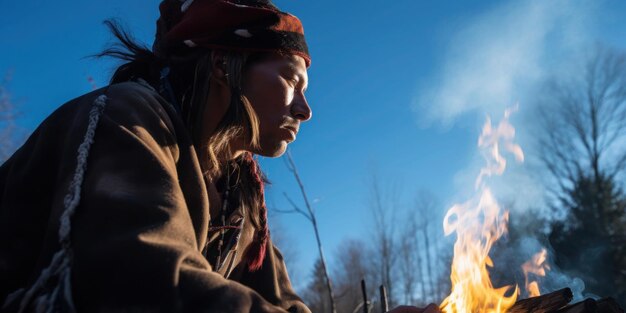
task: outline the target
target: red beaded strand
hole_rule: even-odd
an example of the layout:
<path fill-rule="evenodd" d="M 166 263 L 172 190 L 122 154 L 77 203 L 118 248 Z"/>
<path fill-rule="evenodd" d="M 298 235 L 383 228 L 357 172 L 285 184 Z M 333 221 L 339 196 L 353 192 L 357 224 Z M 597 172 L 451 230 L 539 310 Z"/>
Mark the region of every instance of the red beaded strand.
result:
<path fill-rule="evenodd" d="M 259 216 L 259 229 L 257 229 L 254 240 L 248 249 L 247 255 L 248 261 L 248 266 L 250 271 L 255 271 L 261 268 L 265 255 L 269 238 L 269 229 L 267 221 L 267 209 L 265 201 L 264 188 L 264 181 L 259 167 L 257 162 L 253 157 L 251 153 L 246 153 L 244 160 L 248 167 L 250 176 L 256 184 L 256 187 L 260 195 Z"/>

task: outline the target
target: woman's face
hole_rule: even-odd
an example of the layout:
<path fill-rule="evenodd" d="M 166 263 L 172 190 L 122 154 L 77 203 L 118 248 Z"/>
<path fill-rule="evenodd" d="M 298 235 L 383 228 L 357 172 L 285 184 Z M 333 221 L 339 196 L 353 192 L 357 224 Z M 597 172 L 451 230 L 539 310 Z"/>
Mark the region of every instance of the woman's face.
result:
<path fill-rule="evenodd" d="M 258 117 L 259 123 L 259 148 L 248 147 L 244 149 L 260 155 L 274 157 L 282 155 L 287 148 L 287 144 L 295 140 L 301 123 L 310 119 L 313 113 L 307 102 L 304 94 L 308 85 L 308 79 L 305 61 L 302 57 L 293 55 L 284 56 L 278 55 L 273 55 L 249 66 L 244 76 L 243 94 L 248 98 Z"/>

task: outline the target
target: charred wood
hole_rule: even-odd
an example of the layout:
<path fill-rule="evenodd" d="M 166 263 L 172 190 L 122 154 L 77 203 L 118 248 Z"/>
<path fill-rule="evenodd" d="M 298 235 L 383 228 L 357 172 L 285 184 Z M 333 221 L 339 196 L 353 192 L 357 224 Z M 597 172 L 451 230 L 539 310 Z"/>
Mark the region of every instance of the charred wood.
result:
<path fill-rule="evenodd" d="M 600 300 L 588 299 L 573 304 L 569 304 L 573 297 L 571 290 L 567 288 L 539 296 L 517 301 L 506 313 L 624 313 L 624 311 L 613 298 L 605 298 Z"/>
<path fill-rule="evenodd" d="M 605 298 L 597 301 L 597 313 L 624 313 L 624 311 L 614 299 L 609 297 L 610 298 Z"/>
<path fill-rule="evenodd" d="M 586 300 L 573 304 L 564 307 L 554 312 L 557 313 L 596 313 L 597 311 L 597 305 L 595 300 L 591 299 L 586 299 Z"/>
<path fill-rule="evenodd" d="M 568 287 L 563 289 L 559 290 L 536 297 L 519 300 L 508 311 L 508 313 L 546 313 L 555 311 L 567 305 L 573 298 L 572 292 Z"/>

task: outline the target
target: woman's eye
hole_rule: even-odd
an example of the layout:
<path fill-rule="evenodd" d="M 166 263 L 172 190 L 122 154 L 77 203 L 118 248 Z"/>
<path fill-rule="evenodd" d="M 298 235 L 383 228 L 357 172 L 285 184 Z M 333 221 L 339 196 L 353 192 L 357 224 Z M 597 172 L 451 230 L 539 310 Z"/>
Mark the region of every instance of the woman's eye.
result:
<path fill-rule="evenodd" d="M 296 77 L 292 77 L 291 75 L 282 75 L 283 78 L 287 83 L 293 87 L 295 87 L 298 83 L 298 81 Z"/>

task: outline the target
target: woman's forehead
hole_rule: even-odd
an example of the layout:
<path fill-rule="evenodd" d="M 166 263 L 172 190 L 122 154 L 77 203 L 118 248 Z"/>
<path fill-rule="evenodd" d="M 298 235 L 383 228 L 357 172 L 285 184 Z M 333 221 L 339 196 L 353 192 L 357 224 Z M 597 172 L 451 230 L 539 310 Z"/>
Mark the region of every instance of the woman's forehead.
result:
<path fill-rule="evenodd" d="M 285 66 L 289 68 L 295 72 L 302 73 L 306 74 L 307 71 L 306 62 L 304 58 L 300 56 L 294 55 L 288 55 L 290 56 L 285 56 Z"/>
<path fill-rule="evenodd" d="M 258 62 L 257 61 L 257 65 L 264 66 L 269 66 L 274 67 L 281 71 L 289 71 L 298 74 L 302 75 L 306 75 L 307 71 L 306 62 L 304 58 L 300 56 L 296 55 L 291 55 L 272 53 Z"/>

